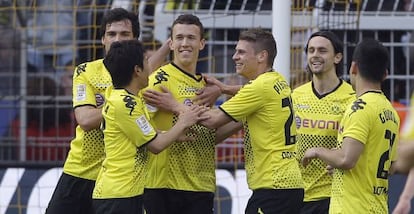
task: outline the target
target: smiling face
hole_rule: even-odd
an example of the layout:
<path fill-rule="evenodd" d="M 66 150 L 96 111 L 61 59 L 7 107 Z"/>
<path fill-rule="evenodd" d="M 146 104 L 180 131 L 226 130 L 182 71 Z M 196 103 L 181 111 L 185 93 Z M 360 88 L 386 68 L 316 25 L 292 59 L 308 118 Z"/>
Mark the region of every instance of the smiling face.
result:
<path fill-rule="evenodd" d="M 235 52 L 232 58 L 235 63 L 235 67 L 236 71 L 239 75 L 243 76 L 248 79 L 253 79 L 256 73 L 256 70 L 259 64 L 258 61 L 258 54 L 255 53 L 255 50 L 252 43 L 248 41 L 244 40 L 239 40 L 236 46 L 235 51 Z"/>
<path fill-rule="evenodd" d="M 203 49 L 205 44 L 205 40 L 201 38 L 200 30 L 197 25 L 189 24 L 175 24 L 172 30 L 172 37 L 171 35 L 172 40 L 170 44 L 170 48 L 174 53 L 174 63 L 180 67 L 184 69 L 189 68 L 189 66 L 195 66 L 197 63 L 199 51 Z"/>
<path fill-rule="evenodd" d="M 339 53 L 335 54 L 334 48 L 331 42 L 327 38 L 320 36 L 315 36 L 309 40 L 307 52 L 307 61 L 309 70 L 311 71 L 313 75 L 317 75 L 329 72 L 335 72 L 335 64 L 338 64 L 342 58 L 342 54 Z"/>
<path fill-rule="evenodd" d="M 108 53 L 112 43 L 116 41 L 130 40 L 134 39 L 133 33 L 132 30 L 132 25 L 130 21 L 131 20 L 125 19 L 124 20 L 113 22 L 109 24 L 106 25 L 106 30 L 104 35 L 101 39 L 105 49 L 105 53 Z"/>

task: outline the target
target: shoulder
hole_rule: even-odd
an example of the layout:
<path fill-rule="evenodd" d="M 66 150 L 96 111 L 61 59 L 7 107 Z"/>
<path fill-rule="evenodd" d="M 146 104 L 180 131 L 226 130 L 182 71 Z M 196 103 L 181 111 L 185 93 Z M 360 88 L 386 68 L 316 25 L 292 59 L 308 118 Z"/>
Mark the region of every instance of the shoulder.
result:
<path fill-rule="evenodd" d="M 339 88 L 341 91 L 349 93 L 355 95 L 355 92 L 352 86 L 352 85 L 347 82 L 343 80 L 342 79 L 342 83 L 340 87 Z"/>
<path fill-rule="evenodd" d="M 298 94 L 305 93 L 309 93 L 310 90 L 312 90 L 311 82 L 306 82 L 308 83 L 305 83 L 299 86 L 292 90 L 292 94 Z"/>
<path fill-rule="evenodd" d="M 107 71 L 103 63 L 103 59 L 98 59 L 98 60 L 82 63 L 75 67 L 75 75 L 78 76 L 82 74 L 86 74 L 86 75 L 97 72 L 104 71 L 106 72 Z"/>
<path fill-rule="evenodd" d="M 312 82 L 310 81 L 305 83 L 304 83 L 301 85 L 297 86 L 294 90 L 298 90 L 299 91 L 303 90 L 307 90 L 312 87 Z"/>

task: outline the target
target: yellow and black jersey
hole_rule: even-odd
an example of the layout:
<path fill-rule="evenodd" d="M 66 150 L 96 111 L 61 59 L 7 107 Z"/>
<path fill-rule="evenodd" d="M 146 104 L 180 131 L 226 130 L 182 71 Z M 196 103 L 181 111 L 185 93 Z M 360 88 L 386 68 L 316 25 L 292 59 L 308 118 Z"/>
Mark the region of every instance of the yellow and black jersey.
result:
<path fill-rule="evenodd" d="M 71 141 L 70 150 L 63 169 L 65 173 L 73 176 L 91 180 L 95 180 L 96 179 L 104 157 L 104 152 L 103 133 L 99 128 L 88 131 L 82 130 L 79 125 L 76 128 L 76 137 Z M 73 81 L 73 106 L 74 108 L 87 105 L 93 106 L 97 108 L 101 108 L 105 101 L 104 95 L 106 88 L 112 84 L 111 78 L 109 73 L 105 67 L 102 59 L 95 61 L 84 63 L 77 66 L 74 72 Z"/>
<path fill-rule="evenodd" d="M 388 207 L 387 203 L 388 195 L 388 183 L 389 171 L 391 164 L 396 158 L 396 150 L 399 137 L 399 129 L 400 121 L 397 113 L 392 106 L 383 93 L 376 91 L 368 91 L 362 95 L 348 107 L 341 122 L 338 136 L 339 148 L 344 138 L 352 138 L 357 140 L 364 144 L 364 149 L 353 169 L 347 170 L 335 170 L 332 186 L 332 194 L 330 206 L 330 213 L 388 213 Z"/>
<path fill-rule="evenodd" d="M 191 134 L 196 138 L 191 142 L 183 142 L 175 143 L 165 150 L 157 155 L 150 154 L 150 168 L 149 170 L 147 188 L 164 188 L 191 191 L 201 191 L 214 192 L 216 187 L 215 180 L 215 138 L 214 131 L 199 125 L 195 125 L 190 128 L 196 132 Z M 161 67 L 150 75 L 148 88 L 154 90 L 161 91 L 160 87 L 163 86 L 167 88 L 178 102 L 186 104 L 191 104 L 196 95 L 197 91 L 205 86 L 205 82 L 201 74 L 194 75 L 187 73 L 172 63 Z M 177 115 L 164 111 L 159 111 L 155 110 L 153 113 L 152 121 L 157 129 L 165 131 L 170 129 L 176 122 L 178 118 Z"/>
<path fill-rule="evenodd" d="M 335 148 L 337 145 L 337 139 L 339 124 L 347 107 L 356 97 L 351 85 L 341 79 L 341 83 L 333 90 L 329 93 L 323 95 L 319 95 L 314 88 L 313 83 L 309 82 L 293 90 L 292 97 L 297 129 L 297 159 L 301 160 L 306 150 L 313 147 Z M 327 172 L 325 163 L 319 159 L 314 159 L 308 166 L 304 167 L 301 164 L 300 167 L 305 187 L 305 194 L 304 201 L 314 201 L 329 198 L 331 194 L 331 189 L 332 177 Z"/>
<path fill-rule="evenodd" d="M 107 100 L 103 108 L 103 118 L 102 129 L 104 134 L 105 150 L 106 155 L 99 173 L 93 193 L 93 198 L 97 199 L 108 198 L 121 198 L 138 196 L 143 194 L 146 172 L 147 174 L 148 154 L 146 145 L 157 136 L 156 132 L 149 122 L 149 115 L 142 98 L 129 93 L 124 89 L 115 89 L 111 86 L 107 89 L 106 96 Z"/>
<path fill-rule="evenodd" d="M 243 121 L 245 133 L 244 141 L 245 147 L 245 165 L 248 183 L 250 189 L 254 190 L 262 188 L 269 189 L 282 189 L 303 188 L 303 183 L 298 164 L 295 158 L 295 140 L 296 130 L 291 99 L 291 91 L 290 87 L 282 75 L 277 72 L 273 71 L 259 75 L 256 79 L 249 82 L 233 97 L 219 107 L 223 111 L 235 121 Z"/>

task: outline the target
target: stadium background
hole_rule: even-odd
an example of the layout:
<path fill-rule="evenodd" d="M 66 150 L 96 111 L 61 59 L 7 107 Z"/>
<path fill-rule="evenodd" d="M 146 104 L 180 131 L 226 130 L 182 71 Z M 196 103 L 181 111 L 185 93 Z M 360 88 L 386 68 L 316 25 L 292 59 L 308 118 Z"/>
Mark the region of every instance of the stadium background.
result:
<path fill-rule="evenodd" d="M 0 0 L 0 203 L 0 213 L 42 213 L 58 178 L 71 139 L 74 134 L 74 123 L 71 108 L 71 73 L 76 64 L 102 57 L 102 47 L 100 42 L 99 27 L 100 19 L 105 11 L 113 7 L 121 7 L 138 12 L 141 23 L 141 39 L 150 48 L 154 48 L 168 37 L 169 27 L 176 16 L 183 13 L 192 13 L 199 16 L 206 29 L 207 46 L 201 54 L 198 69 L 203 72 L 215 76 L 228 83 L 244 83 L 243 79 L 235 75 L 231 58 L 240 30 L 252 27 L 272 28 L 272 18 L 290 20 L 290 49 L 288 53 L 279 52 L 278 57 L 288 57 L 290 64 L 288 71 L 280 71 L 289 77 L 293 88 L 310 79 L 305 70 L 303 47 L 312 31 L 324 29 L 334 31 L 343 39 L 345 46 L 344 71 L 348 70 L 351 54 L 357 42 L 364 37 L 373 37 L 382 41 L 389 49 L 391 56 L 391 62 L 388 79 L 384 85 L 384 90 L 404 118 L 410 103 L 410 96 L 413 89 L 414 47 L 414 17 L 412 0 L 290 0 L 273 0 L 274 4 L 290 4 L 291 17 L 280 17 L 272 12 L 272 0 L 148 0 L 144 1 L 122 0 Z M 218 188 L 216 200 L 216 213 L 242 213 L 246 201 L 250 193 L 246 188 L 243 166 L 242 133 L 238 133 L 217 146 L 217 159 Z M 396 176 L 391 179 L 390 191 L 390 207 L 394 206 L 405 180 L 404 176 Z M 217 100 L 218 105 L 225 100 L 224 95 Z M 276 37 L 279 44 L 285 42 Z"/>

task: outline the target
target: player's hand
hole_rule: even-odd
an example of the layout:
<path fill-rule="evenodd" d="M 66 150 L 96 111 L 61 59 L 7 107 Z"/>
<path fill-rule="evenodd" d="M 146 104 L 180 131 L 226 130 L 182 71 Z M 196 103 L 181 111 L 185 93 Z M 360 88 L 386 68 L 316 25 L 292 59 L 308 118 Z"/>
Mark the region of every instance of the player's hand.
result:
<path fill-rule="evenodd" d="M 195 136 L 199 135 L 199 132 L 198 132 L 191 127 L 186 130 L 186 133 L 183 133 L 182 135 L 178 137 L 176 141 L 179 142 L 189 142 L 194 141 L 195 137 Z"/>
<path fill-rule="evenodd" d="M 210 109 L 206 108 L 208 107 L 196 105 L 191 105 L 185 110 L 180 112 L 178 122 L 179 122 L 183 123 L 184 127 L 188 128 L 189 127 L 197 123 L 197 122 L 205 120 L 209 118 L 210 117 L 206 114 L 202 114 Z"/>
<path fill-rule="evenodd" d="M 327 171 L 330 176 L 333 176 L 334 172 L 334 167 L 330 166 L 332 165 L 327 165 L 326 168 Z"/>
<path fill-rule="evenodd" d="M 306 150 L 303 157 L 301 161 L 301 164 L 305 167 L 310 163 L 312 159 L 316 158 L 316 150 L 315 148 L 311 148 L 307 150 Z"/>
<path fill-rule="evenodd" d="M 222 83 L 216 79 L 212 77 L 204 76 L 204 78 L 207 84 L 204 88 L 196 92 L 196 97 L 193 102 L 199 105 L 214 106 L 215 103 L 218 97 L 222 95 L 221 89 L 216 83 Z"/>
<path fill-rule="evenodd" d="M 165 111 L 176 112 L 178 112 L 177 107 L 178 109 L 179 104 L 174 98 L 171 93 L 166 87 L 162 86 L 161 87 L 161 92 L 149 89 L 144 92 L 143 95 L 145 102 L 150 105 L 158 108 Z"/>
<path fill-rule="evenodd" d="M 220 81 L 216 78 L 211 76 L 205 75 L 203 75 L 203 77 L 207 84 L 211 85 L 215 85 L 219 87 L 221 91 L 222 89 L 223 91 L 223 89 L 225 85 L 225 84 Z"/>
<path fill-rule="evenodd" d="M 411 209 L 411 200 L 409 200 L 406 198 L 401 198 L 401 196 L 397 204 L 392 213 L 393 214 L 409 214 Z"/>

